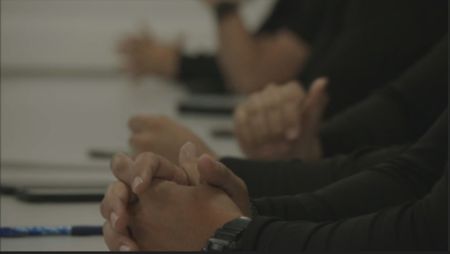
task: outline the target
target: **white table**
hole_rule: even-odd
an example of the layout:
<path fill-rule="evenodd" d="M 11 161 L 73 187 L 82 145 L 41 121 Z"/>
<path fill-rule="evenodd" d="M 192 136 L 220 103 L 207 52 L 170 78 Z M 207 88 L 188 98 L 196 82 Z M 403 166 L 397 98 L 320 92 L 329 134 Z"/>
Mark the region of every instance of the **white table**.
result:
<path fill-rule="evenodd" d="M 79 164 L 104 168 L 95 173 L 103 180 L 111 179 L 108 167 L 108 161 L 96 161 L 87 156 L 86 151 L 90 148 L 102 148 L 122 150 L 126 149 L 128 136 L 127 121 L 130 116 L 139 113 L 164 114 L 175 118 L 190 127 L 203 138 L 221 155 L 230 155 L 239 156 L 240 152 L 234 140 L 218 140 L 210 137 L 210 126 L 231 124 L 230 118 L 222 117 L 207 118 L 203 117 L 180 117 L 176 111 L 176 101 L 186 94 L 178 85 L 158 79 L 147 79 L 139 86 L 134 86 L 123 77 L 95 78 L 71 78 L 65 77 L 41 78 L 5 78 L 1 79 L 1 161 L 16 161 L 36 163 Z M 0 225 L 5 226 L 96 224 L 100 225 L 104 222 L 99 213 L 98 203 L 36 204 L 21 202 L 10 196 L 1 196 Z M 102 237 L 28 237 L 12 239 L 0 238 L 0 251 L 99 251 L 106 250 Z M 1 173 L 2 179 L 19 172 L 2 168 Z M 29 176 L 34 180 L 39 176 Z"/>
<path fill-rule="evenodd" d="M 34 225 L 43 225 L 52 226 L 78 224 L 101 225 L 103 220 L 99 213 L 99 205 L 95 203 L 46 204 L 31 204 L 18 201 L 14 197 L 1 196 L 1 225 L 27 226 Z M 1 251 L 106 251 L 107 249 L 101 236 L 77 237 L 56 236 L 54 237 L 37 237 L 15 238 L 0 238 Z"/>

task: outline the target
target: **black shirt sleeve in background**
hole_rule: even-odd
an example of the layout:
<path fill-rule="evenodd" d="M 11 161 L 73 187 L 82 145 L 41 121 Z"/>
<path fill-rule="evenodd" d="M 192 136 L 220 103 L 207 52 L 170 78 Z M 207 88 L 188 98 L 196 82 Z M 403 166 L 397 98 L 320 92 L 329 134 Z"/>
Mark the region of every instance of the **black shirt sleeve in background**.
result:
<path fill-rule="evenodd" d="M 325 185 L 358 172 L 360 165 L 381 162 L 401 151 L 395 148 L 386 149 L 372 154 L 359 151 L 362 147 L 387 147 L 397 144 L 403 144 L 412 143 L 421 136 L 445 108 L 448 102 L 447 95 L 448 84 L 447 71 L 448 38 L 446 37 L 426 56 L 399 79 L 361 103 L 327 121 L 321 131 L 321 141 L 326 156 L 331 158 L 319 162 L 309 163 L 297 160 L 289 161 L 262 162 L 225 158 L 222 161 L 247 183 L 251 197 L 286 195 L 314 190 Z M 349 154 L 357 150 L 352 156 L 334 156 L 340 154 Z"/>
<path fill-rule="evenodd" d="M 296 35 L 296 36 L 309 43 L 313 43 L 316 35 L 324 20 L 328 0 L 278 0 L 275 5 L 272 12 L 257 32 L 256 35 L 273 34 L 284 29 L 288 30 Z"/>
<path fill-rule="evenodd" d="M 307 192 L 311 192 L 349 176 L 353 175 L 370 166 L 391 159 L 404 151 L 407 146 L 395 146 L 390 148 L 370 147 L 362 148 L 348 155 L 340 155 L 314 162 L 305 162 L 301 160 L 279 161 L 259 161 L 233 158 L 229 157 L 222 158 L 221 161 L 246 183 L 250 197 L 254 198 L 274 196 L 291 195 Z"/>
<path fill-rule="evenodd" d="M 255 200 L 258 212 L 269 217 L 256 216 L 244 233 L 241 248 L 247 250 L 321 250 L 446 250 L 448 243 L 448 168 L 448 112 L 446 111 L 426 134 L 413 146 L 405 152 L 388 162 L 382 163 L 313 193 L 293 196 L 266 198 Z"/>
<path fill-rule="evenodd" d="M 222 94 L 228 92 L 224 79 L 218 64 L 215 56 L 211 55 L 202 54 L 193 56 L 182 54 L 179 60 L 179 72 L 177 78 L 180 81 L 192 92 L 201 93 L 205 93 Z"/>
<path fill-rule="evenodd" d="M 428 52 L 447 32 L 448 27 L 447 0 L 428 1 L 424 0 L 382 0 L 373 1 L 345 0 L 345 7 L 344 16 L 332 18 L 323 25 L 313 44 L 313 51 L 309 62 L 298 78 L 307 86 L 316 78 L 322 76 L 328 76 L 330 80 L 328 88 L 330 96 L 330 105 L 327 110 L 327 117 L 335 114 L 365 98 L 375 89 L 388 82 L 394 80 Z M 340 22 L 339 27 L 334 24 Z"/>
<path fill-rule="evenodd" d="M 323 127 L 320 134 L 325 157 L 341 153 L 348 153 L 362 146 L 382 146 L 409 143 L 423 135 L 427 128 L 447 105 L 448 101 L 447 95 L 448 85 L 448 79 L 447 75 L 448 69 L 448 40 L 447 35 L 429 53 L 396 81 L 388 85 L 362 102 L 328 120 Z"/>
<path fill-rule="evenodd" d="M 302 220 L 289 222 L 273 217 L 257 216 L 251 223 L 242 236 L 240 250 L 275 251 L 325 251 L 348 250 L 362 250 L 405 251 L 409 250 L 448 251 L 448 230 L 447 226 L 448 214 L 448 170 L 429 194 L 421 200 L 408 202 L 398 206 L 386 208 L 377 212 L 356 217 L 330 222 L 313 222 Z"/>
<path fill-rule="evenodd" d="M 325 0 L 278 0 L 269 16 L 264 22 L 255 34 L 255 36 L 259 36 L 267 34 L 272 34 L 283 29 L 287 29 L 308 42 L 312 42 L 316 32 L 320 26 L 322 21 L 325 3 Z M 197 55 L 193 55 L 182 54 L 179 63 L 179 68 L 178 79 L 186 84 L 190 90 L 194 91 L 217 93 L 223 93 L 227 91 L 224 78 L 219 67 L 215 56 L 203 54 Z"/>
<path fill-rule="evenodd" d="M 304 70 L 299 75 L 299 79 L 307 86 L 317 77 L 326 76 L 330 78 L 329 88 L 330 102 L 326 115 L 328 117 L 367 97 L 372 91 L 381 85 L 396 78 L 429 50 L 447 31 L 447 0 L 428 1 L 424 0 L 373 0 L 369 1 L 351 0 L 334 1 L 318 0 L 279 0 L 272 13 L 256 34 L 273 33 L 284 28 L 293 32 L 313 45 L 313 52 Z M 187 84 L 187 87 L 195 91 L 204 89 L 211 92 L 222 93 L 227 90 L 225 84 L 224 79 L 214 57 L 203 55 L 190 57 L 185 55 L 180 59 L 180 68 L 179 79 Z"/>

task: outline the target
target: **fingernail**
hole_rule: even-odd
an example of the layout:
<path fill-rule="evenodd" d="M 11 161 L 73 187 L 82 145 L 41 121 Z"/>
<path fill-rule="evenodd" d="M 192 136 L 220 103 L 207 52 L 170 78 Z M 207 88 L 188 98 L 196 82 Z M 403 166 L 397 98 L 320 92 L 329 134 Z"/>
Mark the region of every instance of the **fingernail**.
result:
<path fill-rule="evenodd" d="M 137 187 L 141 184 L 143 183 L 143 179 L 142 178 L 138 176 L 139 177 L 135 177 L 132 184 L 132 188 L 135 193 L 136 193 Z"/>
<path fill-rule="evenodd" d="M 196 157 L 196 152 L 197 154 L 196 147 L 192 142 L 188 142 L 184 144 L 181 149 L 183 154 L 186 159 L 192 159 Z"/>
<path fill-rule="evenodd" d="M 298 133 L 297 129 L 291 129 L 287 131 L 286 135 L 287 139 L 292 140 L 297 138 L 298 137 Z"/>
<path fill-rule="evenodd" d="M 127 252 L 131 251 L 130 247 L 129 247 L 125 245 L 121 245 L 119 248 L 119 251 L 123 252 Z"/>
<path fill-rule="evenodd" d="M 202 161 L 202 163 L 205 167 L 210 168 L 214 166 L 214 162 L 208 154 L 204 154 L 199 157 L 199 161 Z"/>
<path fill-rule="evenodd" d="M 110 216 L 110 218 L 112 225 L 113 228 L 116 228 L 116 223 L 118 219 L 118 217 L 116 213 L 114 212 L 112 212 Z"/>

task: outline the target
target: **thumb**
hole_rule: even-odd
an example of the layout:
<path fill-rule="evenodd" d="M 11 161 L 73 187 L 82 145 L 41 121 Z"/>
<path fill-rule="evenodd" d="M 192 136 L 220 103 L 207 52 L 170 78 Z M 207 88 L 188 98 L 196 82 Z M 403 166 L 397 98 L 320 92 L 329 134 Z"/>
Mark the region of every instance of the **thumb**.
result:
<path fill-rule="evenodd" d="M 229 169 L 223 164 L 217 161 L 208 154 L 203 154 L 198 161 L 198 170 L 203 182 L 210 185 L 217 187 L 221 189 L 225 192 L 233 199 L 240 197 L 243 193 L 243 192 L 247 193 L 246 187 L 243 181 L 238 177 Z"/>
<path fill-rule="evenodd" d="M 307 136 L 311 135 L 319 130 L 322 117 L 328 103 L 328 96 L 326 91 L 326 87 L 328 83 L 328 79 L 323 77 L 315 80 L 309 90 L 307 96 L 303 113 L 303 133 Z"/>
<path fill-rule="evenodd" d="M 179 164 L 181 167 L 185 172 L 188 178 L 188 181 L 190 185 L 199 185 L 200 181 L 200 176 L 197 167 L 197 151 L 196 147 L 193 143 L 189 142 L 187 142 L 180 148 L 179 159 Z"/>
<path fill-rule="evenodd" d="M 251 211 L 249 198 L 247 188 L 243 180 L 238 177 L 229 169 L 224 165 L 216 160 L 208 154 L 203 154 L 198 161 L 198 169 L 201 177 L 204 183 L 217 187 L 224 191 L 233 201 L 239 208 L 245 216 L 251 216 Z"/>

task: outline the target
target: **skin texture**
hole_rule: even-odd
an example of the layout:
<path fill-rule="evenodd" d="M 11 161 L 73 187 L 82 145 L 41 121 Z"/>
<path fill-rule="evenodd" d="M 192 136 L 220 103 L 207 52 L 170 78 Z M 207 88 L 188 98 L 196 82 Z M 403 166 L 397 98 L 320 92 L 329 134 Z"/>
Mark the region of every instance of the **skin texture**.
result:
<path fill-rule="evenodd" d="M 238 12 L 230 14 L 218 24 L 219 45 L 218 52 L 218 62 L 229 88 L 236 93 L 248 94 L 261 89 L 267 84 L 271 82 L 283 83 L 295 77 L 305 64 L 310 54 L 310 46 L 304 41 L 288 30 L 281 30 L 273 35 L 255 36 L 246 28 L 243 21 Z M 179 71 L 180 52 L 183 44 L 181 38 L 173 43 L 164 43 L 150 33 L 148 28 L 144 27 L 139 33 L 127 36 L 119 42 L 118 51 L 122 57 L 123 69 L 134 79 L 149 75 L 156 75 L 171 79 L 175 78 Z M 212 9 L 218 4 L 225 2 L 239 3 L 243 0 L 201 0 Z"/>
<path fill-rule="evenodd" d="M 322 156 L 322 152 L 319 134 L 322 116 L 328 101 L 326 92 L 327 78 L 320 78 L 314 81 L 309 91 L 305 92 L 301 85 L 296 82 L 290 82 L 284 85 L 272 84 L 262 91 L 254 94 L 236 108 L 234 115 L 235 134 L 242 150 L 251 159 L 286 159 L 297 158 L 309 161 L 319 160 Z M 150 151 L 162 155 L 174 163 L 180 163 L 178 151 L 184 143 L 191 142 L 196 146 L 199 154 L 205 153 L 217 158 L 213 150 L 195 134 L 187 128 L 176 122 L 166 117 L 156 116 L 137 116 L 130 119 L 129 126 L 131 131 L 130 144 L 136 154 Z"/>
<path fill-rule="evenodd" d="M 238 93 L 248 94 L 260 90 L 267 84 L 272 82 L 283 83 L 295 77 L 302 69 L 310 55 L 310 46 L 303 40 L 287 30 L 282 30 L 273 35 L 255 36 L 246 29 L 242 20 L 238 13 L 230 14 L 219 23 L 219 47 L 218 52 L 219 60 L 219 64 L 229 85 L 230 89 Z M 283 69 L 278 67 L 283 65 Z"/>
<path fill-rule="evenodd" d="M 148 28 L 144 27 L 140 32 L 133 35 L 130 35 L 121 40 L 118 46 L 118 53 L 122 56 L 123 68 L 134 79 L 147 75 L 158 75 L 169 79 L 173 79 L 177 75 L 180 50 L 182 46 L 182 40 L 180 39 L 174 43 L 165 43 L 159 40 L 149 32 Z"/>
<path fill-rule="evenodd" d="M 241 148 L 246 155 L 250 158 L 257 159 L 281 159 L 298 158 L 311 161 L 320 159 L 322 155 L 318 130 L 320 129 L 320 122 L 328 101 L 326 90 L 327 79 L 323 78 L 318 78 L 312 85 L 309 91 L 305 92 L 301 85 L 296 82 L 291 82 L 282 86 L 270 85 L 262 91 L 254 94 L 247 100 L 237 107 L 234 114 L 235 132 Z"/>
<path fill-rule="evenodd" d="M 111 164 L 113 173 L 119 181 L 112 183 L 108 189 L 102 202 L 100 209 L 102 215 L 107 221 L 104 226 L 104 236 L 106 245 L 112 250 L 200 250 L 205 244 L 207 239 L 223 224 L 235 218 L 243 215 L 250 216 L 250 206 L 247 188 L 243 181 L 222 164 L 206 154 L 196 158 L 193 144 L 184 144 L 180 152 L 180 158 L 187 161 L 188 168 L 175 165 L 163 157 L 150 153 L 142 153 L 134 160 L 123 154 L 116 155 Z M 195 180 L 189 178 L 199 177 Z M 193 173 L 188 171 L 198 171 Z"/>
<path fill-rule="evenodd" d="M 195 145 L 199 154 L 206 153 L 216 158 L 216 155 L 200 138 L 189 129 L 174 121 L 164 116 L 151 116 L 141 115 L 133 117 L 129 120 L 129 128 L 131 132 L 129 143 L 136 154 L 149 151 L 162 155 L 174 163 L 178 163 L 179 159 L 179 151 L 182 145 L 189 141 Z"/>
<path fill-rule="evenodd" d="M 207 239 L 212 236 L 217 229 L 227 222 L 242 215 L 242 213 L 232 200 L 222 191 L 207 185 L 189 186 L 182 186 L 170 181 L 160 181 L 156 180 L 151 187 L 139 195 L 139 202 L 130 207 L 130 228 L 135 239 L 138 245 L 141 250 L 162 250 L 197 251 L 206 245 Z"/>

